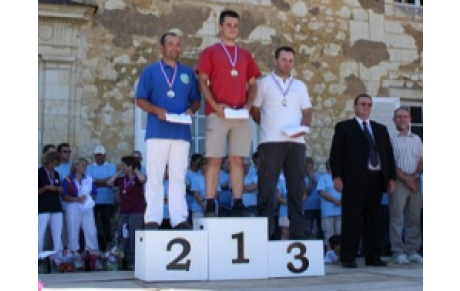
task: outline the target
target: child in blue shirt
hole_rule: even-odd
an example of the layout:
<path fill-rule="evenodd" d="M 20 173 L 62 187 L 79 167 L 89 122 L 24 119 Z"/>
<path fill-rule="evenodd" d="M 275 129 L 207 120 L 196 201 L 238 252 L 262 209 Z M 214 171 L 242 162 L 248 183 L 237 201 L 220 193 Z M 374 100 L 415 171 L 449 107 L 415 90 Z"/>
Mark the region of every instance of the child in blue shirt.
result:
<path fill-rule="evenodd" d="M 339 263 L 340 251 L 340 235 L 337 234 L 333 235 L 329 238 L 329 249 L 326 253 L 324 260 L 326 264 L 337 264 Z"/>
<path fill-rule="evenodd" d="M 317 189 L 320 194 L 321 200 L 320 198 L 321 212 L 322 220 L 321 221 L 324 234 L 324 243 L 327 250 L 330 250 L 329 240 L 333 235 L 337 235 L 341 233 L 341 194 L 335 190 L 333 181 L 328 160 L 327 159 L 326 164 L 327 173 L 320 177 L 318 182 Z"/>
<path fill-rule="evenodd" d="M 203 217 L 204 210 L 206 205 L 206 187 L 204 174 L 206 170 L 207 161 L 206 158 L 202 158 L 200 165 L 200 170 L 201 170 L 199 175 L 195 175 L 191 177 L 191 186 L 190 188 L 194 196 L 194 200 L 193 200 L 191 205 L 192 217 L 193 218 Z M 216 211 L 218 208 L 218 203 L 216 199 Z M 218 191 L 221 191 L 220 186 L 218 183 Z"/>
<path fill-rule="evenodd" d="M 287 194 L 286 181 L 283 175 L 283 173 L 281 173 L 277 183 L 277 200 L 279 204 L 279 213 L 278 211 L 279 222 L 278 224 L 281 230 L 281 240 L 285 240 L 289 239 L 289 224 L 288 213 L 287 198 Z"/>

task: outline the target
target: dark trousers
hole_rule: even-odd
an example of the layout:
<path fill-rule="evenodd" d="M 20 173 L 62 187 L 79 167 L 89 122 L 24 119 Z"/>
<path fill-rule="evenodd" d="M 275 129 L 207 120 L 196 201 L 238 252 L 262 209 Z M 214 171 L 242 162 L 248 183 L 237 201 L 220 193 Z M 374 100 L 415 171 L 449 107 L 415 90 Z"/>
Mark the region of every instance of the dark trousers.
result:
<path fill-rule="evenodd" d="M 112 241 L 112 220 L 114 212 L 114 205 L 110 204 L 96 204 L 94 208 L 94 215 L 96 223 L 96 226 L 102 225 L 102 231 L 98 231 L 98 242 L 100 250 L 105 251 L 107 247 Z"/>
<path fill-rule="evenodd" d="M 304 211 L 305 217 L 306 217 L 308 222 L 308 226 L 307 231 L 309 235 L 312 233 L 314 222 L 316 225 L 317 232 L 316 235 L 316 239 L 320 240 L 324 239 L 324 234 L 322 229 L 321 218 L 321 209 L 310 209 Z"/>
<path fill-rule="evenodd" d="M 391 255 L 391 248 L 389 230 L 390 226 L 389 225 L 389 205 L 381 205 L 381 249 L 382 255 L 387 255 L 385 256 Z"/>
<path fill-rule="evenodd" d="M 134 263 L 135 257 L 135 231 L 144 229 L 144 213 L 135 213 L 133 214 L 119 214 L 118 219 L 118 234 L 119 242 L 123 248 L 124 253 L 127 258 L 129 263 Z M 124 228 L 125 223 L 128 233 L 128 238 L 125 237 Z"/>
<path fill-rule="evenodd" d="M 360 185 L 347 185 L 345 180 L 342 196 L 342 220 L 341 247 L 340 258 L 342 262 L 354 262 L 357 256 L 361 237 L 363 238 L 362 245 L 365 257 L 367 261 L 373 261 L 380 260 L 381 216 L 381 201 L 384 191 L 382 174 L 380 171 L 374 172 L 368 171 L 366 175 L 361 178 Z"/>
<path fill-rule="evenodd" d="M 293 236 L 304 232 L 307 227 L 307 221 L 303 212 L 303 197 L 306 191 L 304 179 L 306 167 L 305 162 L 305 154 L 306 148 L 304 144 L 289 142 L 278 142 L 274 143 L 264 143 L 259 145 L 258 149 L 260 160 L 260 165 L 258 173 L 258 187 L 257 210 L 257 217 L 268 217 L 268 239 L 274 234 L 275 230 L 274 211 L 275 213 L 275 202 L 277 191 L 276 187 L 281 170 L 283 170 L 286 180 L 288 211 L 288 217 L 290 221 L 290 234 Z"/>

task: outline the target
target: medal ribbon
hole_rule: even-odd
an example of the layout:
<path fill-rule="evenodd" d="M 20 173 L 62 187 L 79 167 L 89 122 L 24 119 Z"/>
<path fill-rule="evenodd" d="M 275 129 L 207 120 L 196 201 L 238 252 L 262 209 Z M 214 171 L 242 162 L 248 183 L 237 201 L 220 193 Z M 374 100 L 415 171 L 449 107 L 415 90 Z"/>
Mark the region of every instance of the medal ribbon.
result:
<path fill-rule="evenodd" d="M 52 173 L 45 168 L 45 170 L 47 174 L 47 176 L 50 182 L 50 185 L 54 185 L 54 170 Z"/>
<path fill-rule="evenodd" d="M 171 90 L 174 83 L 176 76 L 178 64 L 174 67 L 174 71 L 173 73 L 172 80 L 170 81 L 165 71 L 161 60 L 160 63 L 160 67 L 165 78 Z"/>
<path fill-rule="evenodd" d="M 132 181 L 136 178 L 136 175 L 133 176 L 133 178 L 131 178 L 128 182 L 127 184 L 126 181 L 127 179 L 126 178 L 127 174 L 124 179 L 124 189 L 126 192 L 127 186 L 129 186 Z"/>
<path fill-rule="evenodd" d="M 236 44 L 234 49 L 235 51 L 234 56 L 235 54 L 235 58 L 233 61 L 231 58 L 229 51 L 228 51 L 226 46 L 224 45 L 222 41 L 220 41 L 220 44 L 224 50 L 227 55 L 230 62 L 232 66 L 234 69 L 237 62 L 238 54 L 237 55 L 238 49 L 237 51 L 237 46 Z"/>
<path fill-rule="evenodd" d="M 283 99 L 285 99 L 287 95 L 294 80 L 294 78 L 291 78 L 291 79 L 287 87 L 286 91 L 283 91 L 281 86 L 277 79 L 275 77 L 275 73 L 274 75 L 273 71 L 271 75 L 276 84 L 278 88 L 282 94 L 283 95 Z"/>

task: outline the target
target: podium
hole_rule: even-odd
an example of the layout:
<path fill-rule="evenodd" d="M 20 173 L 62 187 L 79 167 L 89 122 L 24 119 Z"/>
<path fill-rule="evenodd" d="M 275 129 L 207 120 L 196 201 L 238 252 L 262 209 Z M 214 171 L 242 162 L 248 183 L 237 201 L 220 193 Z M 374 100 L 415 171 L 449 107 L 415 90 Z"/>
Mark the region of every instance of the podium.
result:
<path fill-rule="evenodd" d="M 257 218 L 252 218 L 220 218 L 199 218 L 195 219 L 193 224 L 195 229 L 200 229 L 208 231 L 209 280 L 251 279 L 257 279 L 268 278 L 268 244 L 266 232 L 268 227 L 266 218 Z"/>
<path fill-rule="evenodd" d="M 135 278 L 148 282 L 155 281 L 181 281 L 204 280 L 208 280 L 208 232 L 204 231 L 166 231 L 136 230 L 135 259 Z"/>
<path fill-rule="evenodd" d="M 259 279 L 264 279 L 277 277 L 324 276 L 323 240 L 301 240 L 267 241 L 267 218 L 256 217 L 246 218 L 194 218 L 194 230 L 136 230 L 135 278 L 147 282 L 180 281 Z"/>

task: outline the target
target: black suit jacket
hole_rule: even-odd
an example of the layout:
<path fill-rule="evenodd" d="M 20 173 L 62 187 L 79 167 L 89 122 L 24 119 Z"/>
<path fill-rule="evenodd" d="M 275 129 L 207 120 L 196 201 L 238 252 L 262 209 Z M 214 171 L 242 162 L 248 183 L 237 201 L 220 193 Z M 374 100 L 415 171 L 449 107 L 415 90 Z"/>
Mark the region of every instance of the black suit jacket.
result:
<path fill-rule="evenodd" d="M 368 171 L 369 155 L 368 145 L 365 134 L 357 120 L 354 118 L 348 120 L 342 121 L 336 124 L 330 155 L 330 166 L 333 178 L 341 177 L 345 188 L 352 191 L 359 191 Z M 393 149 L 386 126 L 376 122 L 370 121 L 372 132 L 379 156 L 384 181 L 384 192 L 388 189 L 389 179 L 396 180 L 396 169 Z"/>

